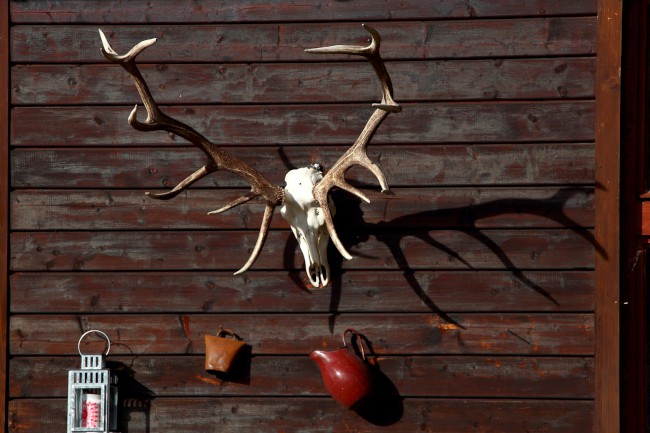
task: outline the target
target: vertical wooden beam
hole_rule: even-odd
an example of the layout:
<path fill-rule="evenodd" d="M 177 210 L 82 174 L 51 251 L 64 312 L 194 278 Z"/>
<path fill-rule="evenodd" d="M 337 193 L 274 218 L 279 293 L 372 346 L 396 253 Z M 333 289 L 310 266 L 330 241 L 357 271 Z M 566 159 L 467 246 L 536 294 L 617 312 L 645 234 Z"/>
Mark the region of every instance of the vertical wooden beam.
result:
<path fill-rule="evenodd" d="M 7 433 L 8 393 L 7 375 L 8 371 L 8 264 L 8 238 L 9 174 L 9 79 L 10 74 L 9 63 L 9 2 L 2 2 L 0 9 L 0 174 L 0 291 L 0 386 L 2 390 L 0 394 L 0 403 L 2 410 L 0 432 Z"/>
<path fill-rule="evenodd" d="M 7 341 L 8 325 L 8 239 L 9 173 L 9 81 L 10 70 L 9 66 L 9 1 L 0 4 L 0 174 L 0 291 L 0 385 L 1 389 L 0 402 L 2 409 L 0 432 L 7 433 L 7 413 L 8 401 L 7 397 L 8 347 Z"/>
<path fill-rule="evenodd" d="M 597 252 L 595 267 L 596 293 L 596 315 L 595 380 L 596 388 L 595 433 L 614 433 L 620 431 L 620 355 L 619 348 L 620 310 L 619 295 L 620 283 L 620 224 L 619 203 L 620 181 L 620 124 L 622 24 L 622 0 L 598 0 L 598 31 L 597 42 L 596 93 L 596 168 L 595 172 L 596 190 L 596 239 L 604 252 Z"/>

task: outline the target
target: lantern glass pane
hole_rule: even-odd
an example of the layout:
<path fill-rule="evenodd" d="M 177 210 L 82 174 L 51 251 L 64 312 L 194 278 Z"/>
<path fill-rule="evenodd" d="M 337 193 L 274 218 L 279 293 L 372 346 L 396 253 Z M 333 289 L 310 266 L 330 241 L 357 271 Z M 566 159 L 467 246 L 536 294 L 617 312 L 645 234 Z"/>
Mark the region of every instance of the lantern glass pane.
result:
<path fill-rule="evenodd" d="M 75 388 L 75 416 L 74 423 L 75 431 L 80 431 L 99 432 L 103 431 L 103 426 L 104 422 L 103 415 L 103 391 L 101 387 L 93 388 L 89 387 Z"/>
<path fill-rule="evenodd" d="M 117 431 L 117 416 L 116 416 L 118 409 L 118 392 L 117 385 L 111 385 L 109 389 L 110 389 L 109 396 L 110 400 L 109 413 L 109 427 L 111 431 Z"/>

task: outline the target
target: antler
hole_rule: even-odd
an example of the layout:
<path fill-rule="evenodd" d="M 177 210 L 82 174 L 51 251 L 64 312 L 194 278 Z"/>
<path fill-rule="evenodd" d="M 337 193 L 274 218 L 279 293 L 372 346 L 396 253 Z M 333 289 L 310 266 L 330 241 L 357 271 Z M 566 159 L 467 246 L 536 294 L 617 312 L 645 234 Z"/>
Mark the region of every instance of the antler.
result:
<path fill-rule="evenodd" d="M 336 232 L 327 199 L 329 191 L 335 186 L 350 192 L 366 202 L 371 202 L 362 192 L 345 181 L 345 172 L 354 165 L 360 165 L 371 171 L 378 180 L 382 188 L 382 192 L 387 192 L 389 188 L 384 175 L 379 167 L 371 161 L 367 155 L 367 146 L 376 131 L 388 114 L 401 111 L 401 106 L 393 100 L 393 90 L 391 80 L 379 53 L 380 43 L 380 35 L 375 29 L 364 24 L 363 27 L 370 33 L 372 40 L 368 47 L 341 45 L 309 49 L 304 51 L 311 53 L 338 54 L 346 54 L 359 55 L 367 58 L 371 63 L 381 83 L 382 91 L 382 101 L 378 104 L 372 104 L 376 109 L 372 114 L 357 140 L 331 168 L 320 182 L 314 186 L 313 191 L 314 196 L 321 206 L 329 233 L 333 243 L 341 254 L 347 259 L 353 258 L 343 246 Z"/>
<path fill-rule="evenodd" d="M 99 30 L 103 46 L 102 53 L 108 60 L 121 66 L 128 72 L 134 81 L 147 112 L 147 119 L 141 123 L 137 118 L 137 104 L 128 117 L 128 123 L 137 130 L 145 132 L 159 130 L 168 131 L 184 138 L 201 149 L 209 157 L 209 162 L 189 176 L 170 191 L 158 194 L 146 193 L 152 198 L 166 200 L 172 198 L 203 177 L 218 170 L 224 170 L 229 171 L 245 179 L 251 186 L 250 192 L 240 197 L 221 208 L 208 214 L 215 214 L 220 213 L 260 196 L 265 199 L 266 205 L 262 223 L 256 244 L 247 262 L 235 275 L 245 272 L 255 261 L 259 255 L 266 239 L 275 208 L 284 202 L 284 192 L 283 188 L 273 185 L 259 172 L 241 160 L 225 152 L 191 127 L 163 113 L 154 100 L 149 89 L 134 60 L 142 51 L 156 42 L 156 38 L 143 41 L 135 45 L 126 55 L 118 55 L 109 44 L 103 32 Z"/>

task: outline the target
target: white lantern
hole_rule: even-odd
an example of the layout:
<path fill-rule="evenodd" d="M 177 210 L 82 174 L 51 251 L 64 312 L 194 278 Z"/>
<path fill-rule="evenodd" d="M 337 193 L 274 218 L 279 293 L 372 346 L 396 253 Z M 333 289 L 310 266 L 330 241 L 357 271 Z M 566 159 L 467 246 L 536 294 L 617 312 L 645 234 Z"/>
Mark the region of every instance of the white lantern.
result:
<path fill-rule="evenodd" d="M 117 428 L 117 407 L 118 403 L 117 378 L 109 369 L 105 368 L 104 356 L 108 355 L 110 348 L 110 339 L 104 332 L 97 330 L 91 330 L 84 333 L 78 341 L 78 351 L 81 357 L 81 369 L 69 371 L 68 380 L 68 400 L 67 433 L 80 432 L 95 432 L 102 433 L 115 432 Z M 107 341 L 107 346 L 104 354 L 86 355 L 81 352 L 81 341 L 90 333 L 96 333 Z"/>

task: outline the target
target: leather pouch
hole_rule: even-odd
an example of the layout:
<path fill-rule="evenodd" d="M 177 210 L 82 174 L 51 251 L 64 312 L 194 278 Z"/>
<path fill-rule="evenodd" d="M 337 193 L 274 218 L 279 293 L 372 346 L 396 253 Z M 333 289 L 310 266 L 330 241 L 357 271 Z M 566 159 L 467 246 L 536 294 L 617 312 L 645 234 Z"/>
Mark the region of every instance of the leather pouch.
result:
<path fill-rule="evenodd" d="M 230 330 L 226 329 L 220 327 L 220 330 L 216 336 L 210 335 L 205 335 L 205 346 L 206 350 L 205 359 L 205 371 L 215 371 L 227 373 L 243 348 L 246 346 L 246 342 L 242 340 L 239 336 Z"/>

